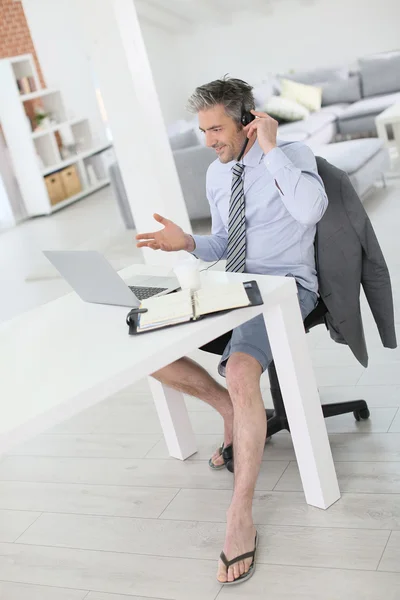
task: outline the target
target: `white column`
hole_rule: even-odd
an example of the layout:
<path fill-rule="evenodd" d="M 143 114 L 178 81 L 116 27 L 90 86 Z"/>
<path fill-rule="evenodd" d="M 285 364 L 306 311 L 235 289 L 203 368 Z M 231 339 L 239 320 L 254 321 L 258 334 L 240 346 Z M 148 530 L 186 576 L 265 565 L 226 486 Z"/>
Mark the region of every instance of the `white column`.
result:
<path fill-rule="evenodd" d="M 83 35 L 98 78 L 113 137 L 117 157 L 136 227 L 138 231 L 150 231 L 161 228 L 152 218 L 153 213 L 157 212 L 179 224 L 187 233 L 192 231 L 168 139 L 154 82 L 133 0 L 85 0 L 78 3 Z M 174 264 L 178 255 L 144 249 L 144 262 L 151 264 Z"/>

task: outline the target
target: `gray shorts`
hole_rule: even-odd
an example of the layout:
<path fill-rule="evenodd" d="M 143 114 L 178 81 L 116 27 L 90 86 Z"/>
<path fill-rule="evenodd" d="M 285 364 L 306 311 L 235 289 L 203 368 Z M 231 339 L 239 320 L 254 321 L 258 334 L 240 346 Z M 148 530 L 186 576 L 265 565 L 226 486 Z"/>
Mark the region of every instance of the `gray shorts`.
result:
<path fill-rule="evenodd" d="M 229 339 L 222 354 L 218 369 L 220 375 L 225 377 L 226 365 L 231 354 L 237 352 L 241 352 L 249 355 L 255 358 L 261 366 L 263 372 L 267 369 L 272 359 L 272 354 L 266 329 L 263 314 L 258 316 L 234 329 L 231 333 L 225 335 L 202 347 L 201 349 L 210 352 L 221 354 L 218 350 L 218 346 L 221 347 L 221 341 Z M 303 320 L 307 317 L 316 306 L 318 298 L 317 294 L 297 284 L 298 292 L 298 298 Z"/>

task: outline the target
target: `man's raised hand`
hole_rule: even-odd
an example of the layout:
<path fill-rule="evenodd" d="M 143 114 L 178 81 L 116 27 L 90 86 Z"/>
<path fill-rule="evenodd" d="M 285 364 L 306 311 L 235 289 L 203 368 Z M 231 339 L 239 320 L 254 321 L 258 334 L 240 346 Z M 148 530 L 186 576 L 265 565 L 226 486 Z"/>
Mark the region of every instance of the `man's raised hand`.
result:
<path fill-rule="evenodd" d="M 160 250 L 168 252 L 174 251 L 185 250 L 190 251 L 194 249 L 194 242 L 192 237 L 184 232 L 181 227 L 180 227 L 170 220 L 163 217 L 157 213 L 153 215 L 155 220 L 164 226 L 161 230 L 153 232 L 137 234 L 136 239 L 138 240 L 137 247 L 148 247 L 154 250 Z"/>

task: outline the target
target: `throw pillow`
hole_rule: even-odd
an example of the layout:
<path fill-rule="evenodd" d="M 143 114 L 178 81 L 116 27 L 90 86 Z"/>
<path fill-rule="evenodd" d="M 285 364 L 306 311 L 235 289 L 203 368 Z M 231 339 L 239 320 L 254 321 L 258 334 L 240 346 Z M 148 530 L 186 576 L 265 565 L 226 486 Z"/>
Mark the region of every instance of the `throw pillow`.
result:
<path fill-rule="evenodd" d="M 292 122 L 307 118 L 310 114 L 307 108 L 296 102 L 280 96 L 272 96 L 264 106 L 263 110 L 271 116 L 277 118 L 278 122 L 283 120 Z"/>
<path fill-rule="evenodd" d="M 321 109 L 322 93 L 321 88 L 300 83 L 285 79 L 282 79 L 282 87 L 281 96 L 290 100 L 292 100 L 301 104 L 311 111 L 317 111 Z"/>
<path fill-rule="evenodd" d="M 322 106 L 324 106 L 342 103 L 352 103 L 361 100 L 361 96 L 360 79 L 359 75 L 354 75 L 345 80 L 340 80 L 328 82 L 321 84 L 322 90 Z"/>

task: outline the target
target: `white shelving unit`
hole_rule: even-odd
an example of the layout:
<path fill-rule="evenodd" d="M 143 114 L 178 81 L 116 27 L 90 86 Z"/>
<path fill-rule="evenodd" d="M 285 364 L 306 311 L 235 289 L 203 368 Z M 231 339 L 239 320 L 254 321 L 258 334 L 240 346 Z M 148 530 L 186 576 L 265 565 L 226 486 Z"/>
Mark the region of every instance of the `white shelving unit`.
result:
<path fill-rule="evenodd" d="M 104 153 L 110 154 L 112 146 L 109 142 L 101 145 L 95 143 L 87 118 L 69 118 L 59 90 L 41 88 L 32 55 L 25 55 L 16 57 L 0 60 L 0 122 L 6 141 L 28 216 L 36 216 L 50 214 L 92 193 L 109 183 L 105 166 Z M 50 201 L 45 178 L 71 166 L 75 166 L 81 190 L 73 195 L 68 195 L 55 203 Z M 27 107 L 33 101 L 38 101 L 45 112 L 51 115 L 51 122 L 48 126 L 32 130 L 31 122 L 27 115 Z M 27 93 L 21 93 L 17 80 L 27 77 L 34 91 Z M 60 139 L 63 146 L 68 148 L 71 153 L 67 156 L 60 151 Z"/>

